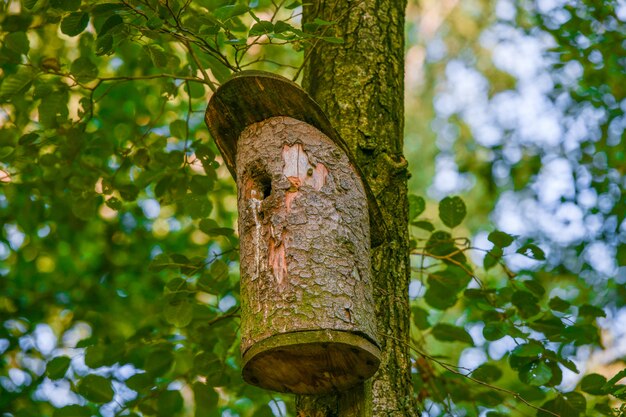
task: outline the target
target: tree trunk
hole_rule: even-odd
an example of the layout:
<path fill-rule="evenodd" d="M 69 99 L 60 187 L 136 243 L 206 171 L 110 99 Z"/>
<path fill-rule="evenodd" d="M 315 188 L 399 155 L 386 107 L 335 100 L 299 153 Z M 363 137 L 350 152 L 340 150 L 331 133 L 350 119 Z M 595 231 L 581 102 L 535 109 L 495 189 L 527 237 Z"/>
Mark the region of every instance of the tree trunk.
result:
<path fill-rule="evenodd" d="M 298 417 L 317 417 L 414 416 L 418 414 L 415 404 L 411 381 L 411 364 L 408 346 L 410 323 L 410 313 L 408 300 L 409 264 L 407 180 L 407 164 L 402 155 L 404 110 L 404 13 L 406 4 L 404 0 L 362 0 L 327 3 L 323 0 L 313 0 L 304 6 L 304 22 L 311 22 L 316 18 L 336 22 L 323 36 L 343 37 L 344 43 L 340 44 L 319 41 L 305 54 L 307 61 L 303 83 L 306 90 L 322 107 L 355 156 L 378 201 L 389 233 L 383 244 L 372 250 L 371 255 L 378 333 L 382 351 L 382 361 L 379 370 L 371 380 L 351 391 L 333 396 L 301 396 L 297 399 Z"/>

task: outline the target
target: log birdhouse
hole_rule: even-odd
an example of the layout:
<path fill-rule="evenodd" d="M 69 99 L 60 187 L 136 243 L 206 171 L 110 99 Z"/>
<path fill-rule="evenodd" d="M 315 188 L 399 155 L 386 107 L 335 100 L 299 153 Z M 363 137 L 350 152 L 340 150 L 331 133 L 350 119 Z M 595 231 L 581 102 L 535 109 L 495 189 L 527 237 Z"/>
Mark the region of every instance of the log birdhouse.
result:
<path fill-rule="evenodd" d="M 241 344 L 244 381 L 274 391 L 304 394 L 319 394 L 345 390 L 372 376 L 379 366 L 380 354 L 377 339 L 369 257 L 371 237 L 379 238 L 383 230 L 378 210 L 370 191 L 346 146 L 316 103 L 296 84 L 279 76 L 258 72 L 244 72 L 223 84 L 211 98 L 206 114 L 206 123 L 231 173 L 237 180 L 241 270 Z"/>

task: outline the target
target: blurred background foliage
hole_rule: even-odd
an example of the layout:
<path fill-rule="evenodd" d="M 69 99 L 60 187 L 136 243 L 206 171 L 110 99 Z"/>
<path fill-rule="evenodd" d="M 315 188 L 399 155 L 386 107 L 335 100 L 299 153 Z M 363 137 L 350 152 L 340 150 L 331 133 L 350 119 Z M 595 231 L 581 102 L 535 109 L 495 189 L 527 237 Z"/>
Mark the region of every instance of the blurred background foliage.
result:
<path fill-rule="evenodd" d="M 0 3 L 0 409 L 4 417 L 117 415 L 276 416 L 294 415 L 292 400 L 245 385 L 240 376 L 238 329 L 238 249 L 235 187 L 204 125 L 203 114 L 211 92 L 235 70 L 262 69 L 298 79 L 306 48 L 318 42 L 337 42 L 331 22 L 319 21 L 300 27 L 300 2 L 205 0 L 139 1 L 7 0 Z M 412 0 L 407 10 L 406 115 L 405 150 L 411 169 L 412 282 L 411 287 L 415 392 L 425 415 L 490 415 L 623 415 L 626 300 L 625 154 L 626 3 L 622 1 L 539 1 Z"/>

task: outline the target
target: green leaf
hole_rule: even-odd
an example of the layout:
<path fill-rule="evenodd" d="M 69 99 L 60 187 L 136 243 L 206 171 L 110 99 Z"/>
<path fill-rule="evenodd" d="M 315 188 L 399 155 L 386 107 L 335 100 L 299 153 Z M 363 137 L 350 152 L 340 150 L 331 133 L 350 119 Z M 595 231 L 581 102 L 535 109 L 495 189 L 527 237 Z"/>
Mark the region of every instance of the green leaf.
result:
<path fill-rule="evenodd" d="M 500 339 L 507 335 L 505 323 L 495 322 L 490 322 L 485 325 L 482 332 L 485 339 L 489 341 L 495 341 Z"/>
<path fill-rule="evenodd" d="M 187 196 L 188 183 L 188 179 L 184 176 L 174 176 L 169 183 L 169 187 L 167 191 L 173 200 L 180 200 L 185 211 L 187 212 L 191 211 L 189 205 L 194 203 L 191 200 L 197 199 L 197 197 L 192 195 Z M 177 153 L 179 152 L 175 151 L 169 154 L 169 164 L 178 164 L 178 160 L 180 156 L 180 161 L 182 161 L 182 153 Z"/>
<path fill-rule="evenodd" d="M 215 281 L 224 281 L 228 279 L 229 273 L 229 268 L 227 264 L 223 261 L 218 259 L 212 263 L 210 268 L 210 272 Z"/>
<path fill-rule="evenodd" d="M 550 299 L 549 304 L 550 309 L 554 310 L 555 311 L 564 312 L 568 310 L 568 308 L 572 305 L 567 301 L 562 299 L 557 296 Z"/>
<path fill-rule="evenodd" d="M 546 360 L 546 364 L 550 369 L 552 373 L 551 379 L 544 385 L 553 387 L 558 385 L 562 382 L 562 378 L 563 374 L 562 371 L 557 362 L 550 360 Z"/>
<path fill-rule="evenodd" d="M 146 22 L 146 26 L 150 29 L 155 30 L 157 30 L 163 26 L 164 22 L 164 21 L 157 16 L 153 16 Z"/>
<path fill-rule="evenodd" d="M 189 287 L 186 280 L 180 277 L 176 277 L 167 282 L 165 289 L 165 293 L 168 294 L 175 293 L 179 292 L 188 293 Z M 183 255 L 175 254 L 172 255 L 172 259 L 175 263 L 180 264 L 187 264 L 191 261 Z"/>
<path fill-rule="evenodd" d="M 211 352 L 201 352 L 194 358 L 193 362 L 193 366 L 196 372 L 200 375 L 205 375 L 209 374 L 217 369 L 222 367 L 222 363 L 215 353 Z"/>
<path fill-rule="evenodd" d="M 580 404 L 580 398 L 576 398 L 573 403 L 569 402 L 566 396 L 562 395 L 558 395 L 555 399 L 550 400 L 541 405 L 541 409 L 537 411 L 537 417 L 553 417 L 556 415 L 560 417 L 577 417 L 581 414 L 577 408 Z"/>
<path fill-rule="evenodd" d="M 489 407 L 495 407 L 502 404 L 504 400 L 502 396 L 499 393 L 492 390 L 487 390 L 489 391 L 484 391 L 477 394 L 474 399 L 477 403 L 482 404 Z"/>
<path fill-rule="evenodd" d="M 545 293 L 545 289 L 541 283 L 537 280 L 535 279 L 531 279 L 533 280 L 527 280 L 522 282 L 525 287 L 529 290 L 535 295 L 539 297 L 542 297 Z"/>
<path fill-rule="evenodd" d="M 111 16 L 103 23 L 98 32 L 98 38 L 102 38 L 114 29 L 120 25 L 124 23 L 122 17 L 116 14 Z"/>
<path fill-rule="evenodd" d="M 606 386 L 607 381 L 605 377 L 595 373 L 587 375 L 580 381 L 581 390 L 589 394 L 596 395 L 605 395 L 606 391 L 604 389 L 605 384 Z"/>
<path fill-rule="evenodd" d="M 212 210 L 213 206 L 211 202 L 206 195 L 201 195 L 189 194 L 184 200 L 184 212 L 188 214 L 192 219 L 196 219 L 205 218 L 209 216 Z"/>
<path fill-rule="evenodd" d="M 538 357 L 544 351 L 544 347 L 540 344 L 536 342 L 528 342 L 530 343 L 523 344 L 516 347 L 511 353 L 512 356 L 521 357 Z"/>
<path fill-rule="evenodd" d="M 76 36 L 83 32 L 87 26 L 89 22 L 89 14 L 82 12 L 73 12 L 66 16 L 61 22 L 60 28 L 63 33 L 69 36 Z"/>
<path fill-rule="evenodd" d="M 72 63 L 70 69 L 71 73 L 81 82 L 87 82 L 92 80 L 96 78 L 98 74 L 98 69 L 94 63 L 87 57 L 80 57 Z"/>
<path fill-rule="evenodd" d="M 469 344 L 473 346 L 473 340 L 471 336 L 467 332 L 464 328 L 452 325 L 445 323 L 439 323 L 433 327 L 432 332 L 433 336 L 440 341 L 453 342 L 457 341 Z"/>
<path fill-rule="evenodd" d="M 15 150 L 15 146 L 1 146 L 0 149 L 0 161 L 6 161 L 8 157 L 12 155 Z"/>
<path fill-rule="evenodd" d="M 579 307 L 579 315 L 585 317 L 597 318 L 598 317 L 606 317 L 606 315 L 605 311 L 601 308 L 592 305 L 586 304 L 585 304 Z"/>
<path fill-rule="evenodd" d="M 523 382 L 530 385 L 535 386 L 542 386 L 549 382 L 553 376 L 552 372 L 550 368 L 545 362 L 541 361 L 534 361 L 521 367 L 519 373 L 519 379 Z"/>
<path fill-rule="evenodd" d="M 527 324 L 532 328 L 532 329 L 543 333 L 546 337 L 550 338 L 557 337 L 561 338 L 565 330 L 565 327 L 560 319 L 552 314 L 548 313 L 541 318 L 535 320 Z"/>
<path fill-rule="evenodd" d="M 171 261 L 168 255 L 162 253 L 155 256 L 155 257 L 150 263 L 148 267 L 148 270 L 154 272 L 158 272 L 170 266 L 172 262 Z"/>
<path fill-rule="evenodd" d="M 139 373 L 132 376 L 125 381 L 125 384 L 131 389 L 138 392 L 145 390 L 153 386 L 155 382 L 153 377 L 146 373 Z"/>
<path fill-rule="evenodd" d="M 533 295 L 529 292 L 525 291 L 515 291 L 512 296 L 511 301 L 513 305 L 517 308 L 520 314 L 523 318 L 528 318 L 534 316 L 540 312 L 540 308 L 537 303 L 538 299 Z"/>
<path fill-rule="evenodd" d="M 431 232 L 435 230 L 435 229 L 434 225 L 430 222 L 426 221 L 417 221 L 411 223 L 412 225 L 424 230 Z"/>
<path fill-rule="evenodd" d="M 435 255 L 440 256 L 444 256 L 452 253 L 458 249 L 454 245 L 454 241 L 450 233 L 443 231 L 434 231 L 431 235 L 425 246 L 426 252 Z"/>
<path fill-rule="evenodd" d="M 484 258 L 483 261 L 483 268 L 487 271 L 493 267 L 498 264 L 498 262 L 502 255 L 502 250 L 498 247 L 494 247 L 493 249 L 486 253 Z"/>
<path fill-rule="evenodd" d="M 457 296 L 452 292 L 445 290 L 446 289 L 439 286 L 437 287 L 429 287 L 424 295 L 424 299 L 427 304 L 437 309 L 441 310 L 445 310 L 455 305 L 458 300 Z"/>
<path fill-rule="evenodd" d="M 260 21 L 252 26 L 252 27 L 249 31 L 249 36 L 253 37 L 254 36 L 258 36 L 272 33 L 274 30 L 274 25 L 272 22 L 268 21 Z"/>
<path fill-rule="evenodd" d="M 189 188 L 194 195 L 199 196 L 206 196 L 213 188 L 213 183 L 212 179 L 208 176 L 204 175 L 193 175 L 189 183 Z"/>
<path fill-rule="evenodd" d="M 73 214 L 78 218 L 87 221 L 91 220 L 95 215 L 97 207 L 96 200 L 93 195 L 86 195 L 86 196 L 75 199 L 72 203 L 71 209 Z"/>
<path fill-rule="evenodd" d="M 25 0 L 21 3 L 28 9 L 33 9 L 36 4 L 37 4 L 38 0 Z"/>
<path fill-rule="evenodd" d="M 69 114 L 67 103 L 69 97 L 67 91 L 63 90 L 64 91 L 57 91 L 43 98 L 38 108 L 39 117 L 39 121 L 45 128 L 54 128 L 66 121 Z M 85 207 L 91 203 L 88 197 L 80 198 L 81 201 L 75 201 L 74 207 L 81 205 Z M 90 212 L 85 215 L 89 215 L 92 213 Z"/>
<path fill-rule="evenodd" d="M 503 374 L 499 367 L 492 364 L 484 364 L 475 369 L 472 373 L 472 377 L 480 381 L 487 383 L 491 383 L 496 381 L 500 379 Z"/>
<path fill-rule="evenodd" d="M 296 0 L 285 6 L 286 9 L 291 10 L 295 9 L 298 7 L 302 6 L 302 3 L 298 0 Z"/>
<path fill-rule="evenodd" d="M 146 168 L 149 164 L 151 159 L 149 150 L 145 148 L 139 148 L 134 153 L 132 158 L 134 163 L 138 166 Z"/>
<path fill-rule="evenodd" d="M 186 139 L 187 135 L 187 125 L 186 121 L 178 119 L 169 124 L 170 134 L 173 136 L 182 139 Z"/>
<path fill-rule="evenodd" d="M 275 415 L 270 407 L 266 404 L 265 404 L 257 408 L 252 416 L 253 417 L 274 417 Z"/>
<path fill-rule="evenodd" d="M 218 19 L 222 21 L 226 21 L 234 17 L 239 16 L 248 12 L 249 8 L 248 6 L 241 4 L 235 4 L 233 5 L 229 5 L 223 6 L 219 8 L 214 11 L 214 16 Z"/>
<path fill-rule="evenodd" d="M 430 327 L 428 320 L 429 313 L 425 310 L 419 307 L 415 306 L 411 308 L 411 310 L 413 317 L 413 321 L 417 328 L 421 330 L 424 330 Z"/>
<path fill-rule="evenodd" d="M 10 98 L 15 95 L 19 93 L 24 91 L 32 83 L 33 77 L 31 73 L 26 71 L 22 72 L 19 72 L 15 74 L 11 74 L 5 77 L 0 88 L 0 98 Z"/>
<path fill-rule="evenodd" d="M 565 367 L 571 371 L 578 374 L 580 372 L 579 371 L 576 366 L 575 363 L 570 360 L 566 359 L 562 357 L 558 357 L 557 359 L 559 363 L 560 363 Z"/>
<path fill-rule="evenodd" d="M 277 21 L 274 26 L 274 32 L 278 34 L 279 34 L 290 31 L 294 31 L 294 29 L 292 25 L 283 21 Z"/>
<path fill-rule="evenodd" d="M 169 417 L 174 415 L 182 409 L 183 405 L 183 399 L 179 391 L 172 390 L 168 390 L 160 393 L 157 398 L 157 411 L 159 416 Z"/>
<path fill-rule="evenodd" d="M 586 401 L 585 397 L 581 394 L 577 392 L 568 392 L 563 395 L 568 404 L 577 411 L 583 413 L 586 411 Z"/>
<path fill-rule="evenodd" d="M 412 194 L 408 196 L 409 206 L 409 221 L 413 221 L 417 217 L 425 211 L 426 205 L 425 201 L 423 197 Z"/>
<path fill-rule="evenodd" d="M 516 252 L 523 255 L 535 260 L 545 260 L 545 254 L 542 249 L 534 244 L 528 243 L 518 249 Z"/>
<path fill-rule="evenodd" d="M 572 417 L 578 417 L 582 411 L 583 414 L 586 409 L 586 400 L 582 394 L 575 392 L 570 392 L 563 395 L 558 395 L 555 399 L 545 402 L 541 407 L 542 409 L 552 412 L 550 413 L 540 410 L 536 413 L 538 417 L 554 417 L 554 415 Z"/>
<path fill-rule="evenodd" d="M 445 269 L 431 273 L 428 277 L 427 282 L 430 288 L 436 285 L 442 286 L 444 290 L 455 293 L 455 294 L 466 288 L 472 277 L 460 268 L 452 265 L 450 265 Z"/>
<path fill-rule="evenodd" d="M 217 410 L 218 399 L 219 399 L 218 395 L 213 388 L 199 382 L 195 382 L 192 387 L 194 395 L 195 411 L 194 417 L 203 417 L 216 414 Z"/>
<path fill-rule="evenodd" d="M 163 68 L 167 66 L 168 62 L 168 58 L 166 53 L 164 49 L 159 45 L 154 44 L 152 45 L 148 45 L 144 46 L 145 49 L 150 57 L 150 58 L 154 65 L 158 68 Z"/>
<path fill-rule="evenodd" d="M 20 31 L 7 34 L 4 39 L 4 45 L 10 50 L 18 54 L 22 55 L 26 55 L 28 52 L 30 47 L 30 43 L 28 38 L 25 32 Z"/>
<path fill-rule="evenodd" d="M 230 236 L 234 234 L 234 230 L 229 228 L 218 227 L 217 223 L 211 219 L 202 219 L 199 224 L 199 229 L 204 233 L 210 236 Z"/>
<path fill-rule="evenodd" d="M 92 413 L 89 408 L 83 406 L 77 405 L 69 405 L 64 407 L 60 408 L 54 410 L 53 417 L 90 417 Z"/>
<path fill-rule="evenodd" d="M 103 345 L 94 345 L 87 348 L 85 352 L 85 364 L 92 369 L 96 369 L 100 367 L 104 366 L 108 364 L 106 358 L 106 347 Z"/>
<path fill-rule="evenodd" d="M 61 356 L 53 359 L 49 362 L 46 367 L 46 374 L 50 379 L 54 380 L 59 379 L 64 377 L 70 365 L 71 359 L 66 356 Z"/>
<path fill-rule="evenodd" d="M 206 95 L 205 84 L 199 82 L 189 81 L 187 82 L 188 90 L 188 94 L 189 94 L 191 98 L 201 98 L 205 96 Z"/>
<path fill-rule="evenodd" d="M 174 355 L 170 350 L 160 349 L 161 348 L 151 351 L 146 360 L 146 362 L 144 366 L 146 371 L 152 375 L 157 376 L 161 376 L 168 372 L 172 366 L 174 362 Z"/>
<path fill-rule="evenodd" d="M 439 204 L 439 216 L 443 223 L 448 227 L 453 228 L 457 226 L 462 222 L 466 215 L 466 208 L 465 204 L 461 198 L 457 196 L 443 198 Z"/>
<path fill-rule="evenodd" d="M 212 73 L 218 81 L 218 82 L 223 83 L 227 81 L 231 77 L 231 72 L 229 68 L 221 61 L 211 55 L 205 54 L 204 60 L 208 63 L 208 67 L 209 67 Z"/>
<path fill-rule="evenodd" d="M 103 36 L 99 36 L 95 44 L 95 51 L 96 55 L 100 56 L 110 54 L 113 48 L 113 38 L 110 34 Z"/>
<path fill-rule="evenodd" d="M 108 16 L 115 12 L 125 10 L 126 8 L 123 3 L 113 2 L 104 2 L 106 3 L 95 4 L 91 10 L 94 16 Z M 58 1 L 64 1 L 60 0 Z"/>
<path fill-rule="evenodd" d="M 164 313 L 167 322 L 177 327 L 184 327 L 188 326 L 191 322 L 193 318 L 193 304 L 186 299 L 180 300 L 172 300 L 168 302 L 165 308 Z"/>
<path fill-rule="evenodd" d="M 81 0 L 50 0 L 50 6 L 61 10 L 69 11 L 73 11 L 77 10 L 80 6 L 81 2 Z"/>
<path fill-rule="evenodd" d="M 594 411 L 596 411 L 603 415 L 611 417 L 614 417 L 615 415 L 609 403 L 607 402 L 601 403 L 603 402 L 597 402 L 594 406 Z"/>
<path fill-rule="evenodd" d="M 111 385 L 111 381 L 99 375 L 90 374 L 84 377 L 78 384 L 78 393 L 91 402 L 102 403 L 110 402 L 113 398 L 114 392 Z"/>
<path fill-rule="evenodd" d="M 39 137 L 38 133 L 33 132 L 22 135 L 19 139 L 18 142 L 19 145 L 24 146 L 29 146 L 36 142 L 39 138 Z"/>
<path fill-rule="evenodd" d="M 513 243 L 515 238 L 513 236 L 503 232 L 497 230 L 492 232 L 488 236 L 488 240 L 496 246 L 500 248 L 505 248 L 509 246 Z"/>
<path fill-rule="evenodd" d="M 588 344 L 595 344 L 600 342 L 598 330 L 597 326 L 591 325 L 575 325 L 571 326 L 563 327 L 561 334 L 562 338 L 569 341 L 574 341 L 575 346 L 580 346 Z"/>

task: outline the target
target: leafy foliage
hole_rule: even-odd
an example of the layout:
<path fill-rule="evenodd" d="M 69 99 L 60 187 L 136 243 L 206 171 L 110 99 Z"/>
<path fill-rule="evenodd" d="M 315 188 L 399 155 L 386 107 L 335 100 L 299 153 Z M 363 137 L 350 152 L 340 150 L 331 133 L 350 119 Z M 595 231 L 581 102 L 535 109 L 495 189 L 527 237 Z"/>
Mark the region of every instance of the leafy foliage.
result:
<path fill-rule="evenodd" d="M 514 273 L 506 265 L 506 258 L 519 253 L 539 262 L 546 261 L 541 248 L 522 239 L 497 230 L 489 233 L 488 238 L 494 248 L 485 251 L 472 247 L 465 238 L 456 238 L 450 233 L 439 231 L 426 234 L 427 230 L 418 226 L 413 230 L 416 234 L 413 253 L 420 261 L 414 272 L 425 289 L 422 297 L 415 298 L 412 310 L 416 334 L 412 347 L 418 356 L 415 361 L 417 374 L 415 382 L 417 391 L 429 389 L 428 397 L 445 405 L 446 398 L 452 400 L 457 407 L 462 407 L 464 402 L 480 401 L 486 406 L 494 407 L 494 412 L 508 412 L 501 406 L 503 399 L 487 398 L 485 392 L 477 390 L 482 385 L 492 387 L 490 394 L 499 397 L 502 392 L 536 410 L 538 416 L 550 415 L 567 416 L 587 413 L 587 399 L 583 393 L 606 396 L 609 383 L 602 375 L 590 374 L 581 379 L 580 390 L 563 393 L 555 388 L 562 384 L 564 372 L 581 373 L 572 359 L 579 346 L 600 346 L 600 331 L 595 318 L 607 316 L 604 309 L 588 304 L 579 305 L 576 313 L 572 314 L 572 302 L 557 297 L 547 298 L 550 287 L 542 279 L 540 273 L 529 271 Z M 513 347 L 508 349 L 508 369 L 486 362 L 472 369 L 457 367 L 440 357 L 433 355 L 430 337 L 442 342 L 458 342 L 488 350 L 491 343 L 501 343 L 507 339 Z M 451 221 L 453 210 L 452 198 L 456 207 L 466 206 L 459 197 L 443 199 L 439 205 L 439 218 L 447 226 L 458 226 L 455 221 Z M 474 251 L 484 252 L 484 259 L 492 258 L 480 271 L 464 253 Z M 430 382 L 437 369 L 420 358 L 430 361 L 444 369 L 437 384 Z M 448 311 L 457 318 L 451 323 L 445 316 Z M 438 350 L 447 357 L 449 349 L 444 346 Z M 469 330 L 481 328 L 483 333 L 479 335 Z M 428 314 L 429 307 L 442 313 Z M 520 382 L 528 387 L 525 391 L 518 387 Z M 616 382 L 622 377 L 619 373 L 611 381 Z M 464 389 L 453 388 L 459 384 L 466 384 Z M 619 412 L 608 410 L 606 414 L 615 415 Z M 529 387 L 542 387 L 540 391 Z"/>
<path fill-rule="evenodd" d="M 240 375 L 238 328 L 238 239 L 234 229 L 234 186 L 201 121 L 208 94 L 235 71 L 264 67 L 298 77 L 303 57 L 295 53 L 316 42 L 342 43 L 329 21 L 319 20 L 299 26 L 300 2 L 168 1 L 145 0 L 105 1 L 24 0 L 0 3 L 0 317 L 0 407 L 8 416 L 172 415 L 217 415 L 266 416 L 290 402 L 244 384 Z M 625 374 L 603 375 L 583 369 L 576 353 L 602 346 L 599 319 L 613 316 L 626 294 L 615 278 L 600 275 L 589 261 L 572 263 L 595 241 L 614 251 L 617 264 L 624 267 L 624 152 L 620 148 L 624 117 L 623 60 L 611 52 L 624 38 L 623 26 L 617 23 L 615 4 L 585 2 L 564 8 L 570 18 L 564 22 L 531 7 L 519 8 L 517 26 L 550 34 L 556 40 L 554 70 L 582 61 L 582 75 L 571 84 L 555 83 L 554 98 L 569 96 L 567 113 L 584 115 L 591 107 L 604 111 L 596 136 L 581 141 L 580 151 L 568 155 L 599 198 L 584 210 L 606 226 L 598 234 L 558 248 L 542 233 L 519 237 L 475 220 L 502 190 L 529 192 L 542 167 L 540 151 L 530 146 L 516 162 L 508 160 L 503 145 L 490 148 L 492 159 L 482 161 L 480 152 L 460 152 L 463 170 L 472 169 L 479 181 L 488 182 L 488 198 L 444 197 L 435 209 L 422 197 L 411 195 L 409 213 L 412 229 L 412 263 L 418 292 L 412 301 L 414 380 L 417 398 L 446 412 L 462 409 L 465 415 L 509 415 L 518 408 L 531 407 L 538 416 L 620 415 L 619 401 L 626 401 Z M 457 366 L 463 355 L 480 352 L 486 359 L 469 369 Z M 474 247 L 467 236 L 482 230 L 489 242 L 485 248 Z M 524 268 L 510 268 L 510 260 L 525 256 L 531 264 Z M 563 388 L 563 380 L 578 374 L 578 387 Z M 455 119 L 463 138 L 472 143 L 463 122 Z M 493 177 L 505 165 L 507 181 Z M 580 46 L 583 35 L 593 47 Z M 53 384 L 64 392 L 54 395 Z"/>
<path fill-rule="evenodd" d="M 281 44 L 299 49 L 332 29 L 303 30 L 296 21 L 300 5 L 294 2 L 289 10 L 267 1 L 254 4 L 217 1 L 67 1 L 41 0 L 0 3 L 0 225 L 0 352 L 1 409 L 11 415 L 83 416 L 108 411 L 115 414 L 175 416 L 195 407 L 197 415 L 216 415 L 226 410 L 248 416 L 266 412 L 272 396 L 242 383 L 238 352 L 238 239 L 234 232 L 234 187 L 202 122 L 208 94 L 235 71 L 250 67 L 276 69 L 275 59 L 296 70 L 300 57 Z M 53 379 L 63 393 L 50 391 Z"/>

